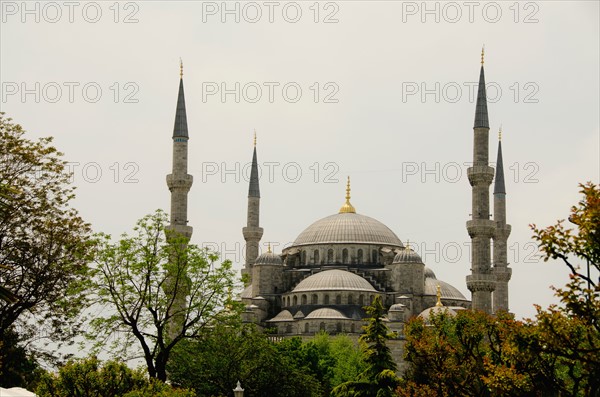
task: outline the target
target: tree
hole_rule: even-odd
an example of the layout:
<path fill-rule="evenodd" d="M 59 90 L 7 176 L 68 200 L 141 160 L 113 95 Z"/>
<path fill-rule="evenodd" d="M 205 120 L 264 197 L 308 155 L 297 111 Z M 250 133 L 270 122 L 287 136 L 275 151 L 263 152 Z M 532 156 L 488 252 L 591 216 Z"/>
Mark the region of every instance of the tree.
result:
<path fill-rule="evenodd" d="M 590 272 L 600 273 L 600 192 L 599 187 L 590 182 L 579 185 L 582 197 L 578 204 L 571 207 L 570 222 L 575 225 L 576 229 L 565 227 L 564 220 L 559 220 L 556 224 L 543 229 L 537 228 L 535 224 L 531 226 L 545 261 L 560 259 L 570 271 L 570 281 L 565 288 L 555 289 L 557 296 L 561 299 L 562 306 L 553 305 L 546 311 L 537 306 L 539 326 L 545 337 L 545 348 L 571 368 L 561 377 L 569 380 L 556 385 L 561 389 L 574 395 L 600 395 L 600 278 L 593 277 Z M 587 268 L 584 273 L 583 267 Z"/>
<path fill-rule="evenodd" d="M 224 308 L 229 304 L 228 293 L 233 284 L 234 273 L 229 260 L 217 265 L 218 255 L 190 244 L 174 235 L 165 236 L 166 214 L 159 210 L 152 215 L 148 215 L 138 221 L 133 238 L 125 235 L 116 243 L 112 243 L 109 236 L 98 234 L 94 268 L 89 287 L 95 294 L 98 307 L 107 309 L 91 322 L 94 332 L 89 336 L 96 341 L 96 349 L 102 348 L 109 337 L 114 337 L 108 348 L 118 357 L 126 360 L 141 350 L 150 377 L 163 381 L 167 379 L 166 366 L 174 347 L 183 340 L 198 337 L 204 327 L 215 324 L 232 314 Z M 185 291 L 185 305 L 180 305 L 178 299 L 182 297 L 181 290 Z"/>
<path fill-rule="evenodd" d="M 366 366 L 366 370 L 360 374 L 357 381 L 349 381 L 341 384 L 333 389 L 331 395 L 335 397 L 385 397 L 392 396 L 395 389 L 398 385 L 399 380 L 395 374 L 397 368 L 386 341 L 393 337 L 386 325 L 383 318 L 385 311 L 382 302 L 381 297 L 378 295 L 370 306 L 365 307 L 366 312 L 370 315 L 368 323 L 364 328 L 365 332 L 359 339 L 365 343 L 363 353 Z"/>
<path fill-rule="evenodd" d="M 71 361 L 60 368 L 58 374 L 46 374 L 42 377 L 36 390 L 36 394 L 40 397 L 149 397 L 193 397 L 194 393 L 189 391 L 173 389 L 172 387 L 146 377 L 143 370 L 132 370 L 122 363 L 114 361 L 102 363 L 94 356 L 89 358 Z"/>
<path fill-rule="evenodd" d="M 85 294 L 81 292 L 82 282 L 86 277 L 89 248 L 90 228 L 70 205 L 75 188 L 69 184 L 70 174 L 60 152 L 51 145 L 52 138 L 42 138 L 35 142 L 27 139 L 22 128 L 0 113 L 0 266 L 0 279 L 6 299 L 0 299 L 0 341 L 14 327 L 18 328 L 21 340 L 28 341 L 35 337 L 60 342 L 68 341 L 79 332 L 80 311 L 85 304 Z"/>
<path fill-rule="evenodd" d="M 266 396 L 273 397 L 322 397 L 322 390 L 316 378 L 296 362 L 297 355 L 292 356 L 285 353 L 289 351 L 299 352 L 302 344 L 299 338 L 288 339 L 281 342 L 274 342 L 253 324 L 242 324 L 238 317 L 230 321 L 220 323 L 205 329 L 197 339 L 184 341 L 177 346 L 168 367 L 171 382 L 180 386 L 193 389 L 201 396 L 233 396 L 232 390 L 239 379 L 245 390 L 244 397 Z"/>

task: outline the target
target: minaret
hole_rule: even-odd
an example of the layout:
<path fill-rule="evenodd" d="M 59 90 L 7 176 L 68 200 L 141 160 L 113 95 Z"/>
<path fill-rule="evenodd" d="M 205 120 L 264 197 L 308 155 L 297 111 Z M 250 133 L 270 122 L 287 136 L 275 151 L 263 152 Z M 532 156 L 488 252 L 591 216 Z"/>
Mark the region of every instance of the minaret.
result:
<path fill-rule="evenodd" d="M 188 145 L 189 140 L 187 122 L 183 83 L 183 64 L 180 60 L 180 80 L 173 135 L 173 150 L 172 173 L 167 175 L 166 179 L 167 185 L 171 193 L 170 225 L 166 227 L 167 240 L 177 241 L 177 251 L 172 253 L 169 260 L 179 266 L 186 265 L 180 262 L 185 256 L 180 255 L 186 248 L 193 231 L 192 227 L 187 225 L 187 196 L 193 182 L 193 177 L 187 173 Z M 189 292 L 182 281 L 181 273 L 176 275 L 168 275 L 164 286 L 167 296 L 172 296 L 173 302 L 169 309 L 168 315 L 172 318 L 168 324 L 168 333 L 170 338 L 174 338 L 178 335 L 185 320 L 186 298 Z"/>
<path fill-rule="evenodd" d="M 492 303 L 492 293 L 495 287 L 495 277 L 491 271 L 491 248 L 490 239 L 494 236 L 495 224 L 490 218 L 489 197 L 489 187 L 494 177 L 494 169 L 488 165 L 488 144 L 489 127 L 484 70 L 484 52 L 482 48 L 481 59 L 481 65 L 474 125 L 474 139 L 473 164 L 467 171 L 469 181 L 472 187 L 472 209 L 471 220 L 467 221 L 467 229 L 471 239 L 472 260 L 471 273 L 466 279 L 468 288 L 472 293 L 472 309 L 480 310 L 491 314 L 493 310 Z"/>
<path fill-rule="evenodd" d="M 252 283 L 252 268 L 259 254 L 259 243 L 263 233 L 263 228 L 259 227 L 260 198 L 259 181 L 256 146 L 256 131 L 254 134 L 254 146 L 249 186 L 247 218 L 247 226 L 242 229 L 244 238 L 246 241 L 246 261 L 244 269 L 242 269 L 242 275 L 247 275 L 248 279 L 248 283 Z"/>
<path fill-rule="evenodd" d="M 180 80 L 173 135 L 173 150 L 172 173 L 166 176 L 166 180 L 171 196 L 170 224 L 168 229 L 180 236 L 186 237 L 189 240 L 192 234 L 193 228 L 187 225 L 188 221 L 187 216 L 187 196 L 193 182 L 193 177 L 187 173 L 188 163 L 188 139 L 189 141 L 187 122 L 183 82 L 183 65 L 180 61 Z"/>
<path fill-rule="evenodd" d="M 504 179 L 501 138 L 502 132 L 500 128 L 499 136 L 494 193 L 494 210 L 495 232 L 493 239 L 493 263 L 494 261 L 493 273 L 496 278 L 496 287 L 493 294 L 493 309 L 495 313 L 500 310 L 509 311 L 508 296 L 508 283 L 511 277 L 512 269 L 508 268 L 507 257 L 507 240 L 511 231 L 511 226 L 506 224 L 506 195 Z"/>

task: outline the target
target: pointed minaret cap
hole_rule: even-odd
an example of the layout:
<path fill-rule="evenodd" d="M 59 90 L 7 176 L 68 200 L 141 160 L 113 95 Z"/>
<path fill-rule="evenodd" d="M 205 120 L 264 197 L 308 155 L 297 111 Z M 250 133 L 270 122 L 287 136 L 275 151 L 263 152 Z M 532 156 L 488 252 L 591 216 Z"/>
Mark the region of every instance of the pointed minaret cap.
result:
<path fill-rule="evenodd" d="M 173 133 L 173 139 L 178 138 L 184 138 L 189 139 L 188 131 L 186 110 L 184 93 L 183 80 L 182 78 L 183 74 L 183 64 L 180 59 L 180 80 L 178 97 L 176 111 L 175 121 Z"/>
<path fill-rule="evenodd" d="M 257 159 L 256 142 L 256 131 L 254 131 L 254 145 L 252 163 L 250 176 L 249 191 L 249 197 L 256 197 L 260 198 L 259 179 Z"/>
<path fill-rule="evenodd" d="M 497 158 L 496 167 L 496 171 L 494 187 L 494 194 L 506 194 L 505 185 L 503 166 L 502 150 L 501 141 L 502 129 L 500 126 L 499 134 L 499 138 Z"/>
<path fill-rule="evenodd" d="M 350 177 L 348 176 L 346 191 L 346 201 L 342 207 L 340 208 L 339 213 L 356 213 L 355 209 L 350 202 L 350 190 L 351 192 L 350 185 Z"/>
<path fill-rule="evenodd" d="M 487 101 L 485 81 L 484 70 L 484 50 L 482 47 L 481 60 L 481 65 L 479 81 L 478 86 L 478 92 L 476 106 L 476 111 L 474 124 L 474 128 L 489 128 L 488 112 L 487 107 Z"/>

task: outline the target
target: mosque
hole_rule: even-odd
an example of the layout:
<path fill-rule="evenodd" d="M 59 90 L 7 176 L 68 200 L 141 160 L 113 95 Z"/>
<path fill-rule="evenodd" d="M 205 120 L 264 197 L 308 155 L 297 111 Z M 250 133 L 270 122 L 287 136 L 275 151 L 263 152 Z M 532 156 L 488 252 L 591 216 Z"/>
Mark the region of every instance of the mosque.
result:
<path fill-rule="evenodd" d="M 246 245 L 246 260 L 242 273 L 248 281 L 240 299 L 244 305 L 243 320 L 269 329 L 281 336 L 311 336 L 321 331 L 357 335 L 361 333 L 366 314 L 363 308 L 380 295 L 387 310 L 386 320 L 391 330 L 398 331 L 401 339 L 403 327 L 410 317 L 420 315 L 427 317 L 431 311 L 443 305 L 450 312 L 467 309 L 476 309 L 491 313 L 501 310 L 508 311 L 508 283 L 512 274 L 507 262 L 507 241 L 511 228 L 506 222 L 505 189 L 501 145 L 499 141 L 495 170 L 489 163 L 489 127 L 483 57 L 482 51 L 474 124 L 473 164 L 467 172 L 472 191 L 472 211 L 466 227 L 472 243 L 470 274 L 466 275 L 466 284 L 471 293 L 470 300 L 453 286 L 437 278 L 434 272 L 408 244 L 403 244 L 396 234 L 380 221 L 359 213 L 351 203 L 350 178 L 346 188 L 346 199 L 337 213 L 315 221 L 300 233 L 292 244 L 279 253 L 269 251 L 259 255 L 259 244 L 263 234 L 260 224 L 260 194 L 256 142 L 253 153 L 248 196 L 247 224 L 242 230 Z M 187 223 L 187 194 L 194 180 L 187 172 L 188 133 L 184 95 L 183 76 L 181 72 L 173 138 L 173 172 L 166 178 L 171 195 L 171 229 L 190 238 L 193 230 Z M 493 200 L 493 220 L 490 211 L 490 186 L 494 181 Z"/>

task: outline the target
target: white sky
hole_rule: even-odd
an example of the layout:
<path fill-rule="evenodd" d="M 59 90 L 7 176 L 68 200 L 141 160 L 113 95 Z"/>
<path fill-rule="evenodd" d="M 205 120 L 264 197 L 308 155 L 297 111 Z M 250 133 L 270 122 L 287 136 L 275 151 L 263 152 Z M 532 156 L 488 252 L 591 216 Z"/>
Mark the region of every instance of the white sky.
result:
<path fill-rule="evenodd" d="M 358 212 L 382 221 L 404 241 L 410 240 L 439 278 L 451 283 L 470 297 L 464 281 L 469 271 L 469 238 L 464 225 L 471 211 L 471 191 L 464 164 L 472 160 L 472 131 L 481 44 L 485 43 L 490 125 L 490 160 L 495 161 L 498 126 L 503 125 L 503 145 L 509 222 L 513 229 L 509 242 L 511 310 L 520 318 L 534 315 L 533 303 L 546 306 L 555 301 L 550 285 L 563 286 L 568 280 L 566 266 L 537 259 L 528 224 L 548 225 L 566 216 L 579 197 L 577 183 L 590 180 L 599 183 L 599 3 L 594 1 L 468 2 L 337 1 L 333 2 L 206 2 L 194 1 L 90 2 L 1 2 L 0 55 L 1 109 L 27 130 L 29 137 L 55 136 L 55 144 L 75 165 L 76 207 L 95 230 L 117 235 L 131 230 L 136 220 L 160 207 L 168 211 L 170 196 L 164 180 L 171 167 L 171 141 L 179 76 L 179 57 L 183 58 L 190 147 L 189 171 L 195 178 L 189 197 L 189 222 L 194 228 L 193 243 L 214 245 L 241 268 L 244 242 L 241 230 L 246 220 L 247 172 L 252 150 L 252 130 L 257 129 L 259 162 L 264 166 L 261 182 L 261 225 L 265 230 L 263 242 L 271 241 L 277 253 L 313 221 L 337 212 L 343 202 L 345 177 L 352 177 L 352 202 Z M 239 82 L 239 104 L 233 95 L 210 94 L 211 88 L 233 90 Z M 239 9 L 239 20 L 224 11 Z M 253 104 L 258 85 L 263 95 Z M 295 86 L 303 91 L 297 103 Z M 287 97 L 281 90 L 288 83 Z"/>

